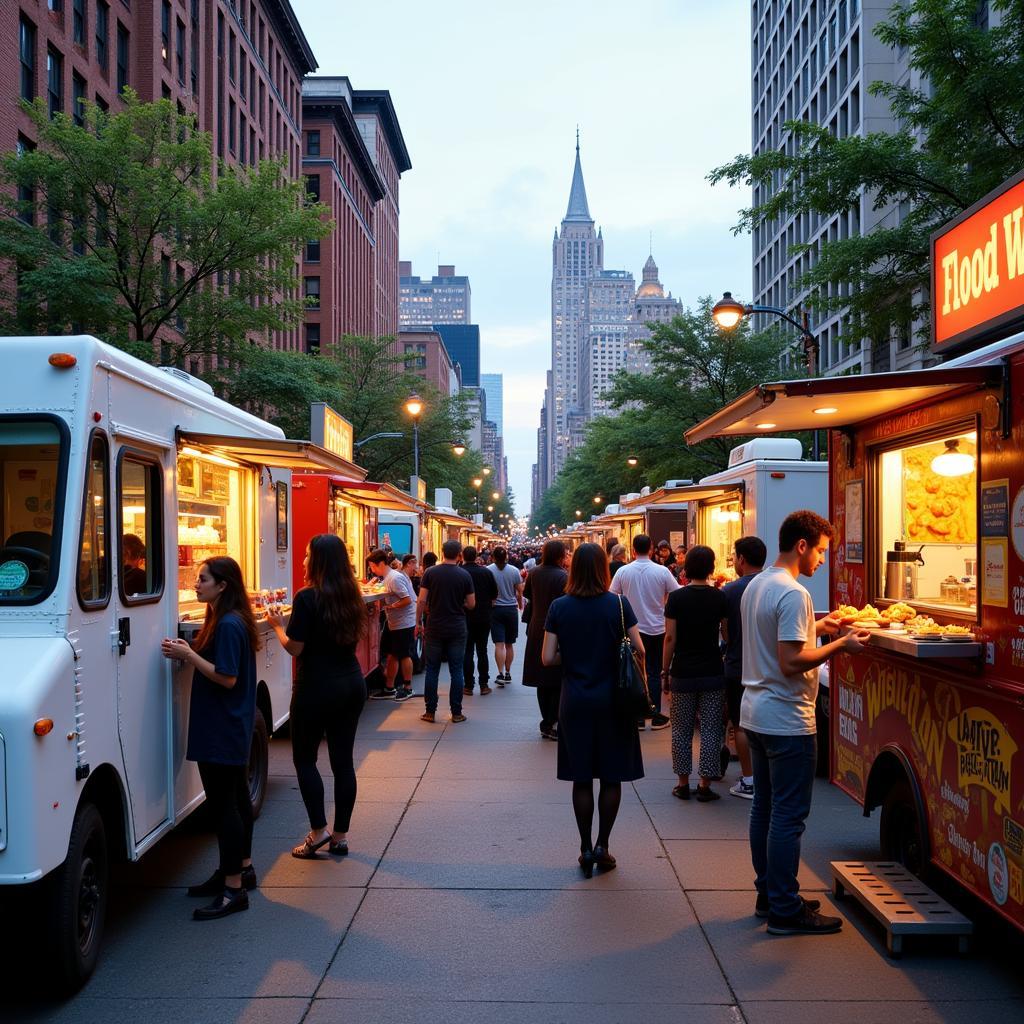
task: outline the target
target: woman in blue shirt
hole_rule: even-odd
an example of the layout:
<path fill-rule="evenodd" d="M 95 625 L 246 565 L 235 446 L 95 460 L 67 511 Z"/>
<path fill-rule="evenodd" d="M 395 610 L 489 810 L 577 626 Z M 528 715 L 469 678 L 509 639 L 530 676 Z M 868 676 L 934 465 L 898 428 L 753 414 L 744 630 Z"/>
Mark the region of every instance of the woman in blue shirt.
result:
<path fill-rule="evenodd" d="M 622 783 L 644 777 L 636 719 L 615 706 L 614 690 L 618 672 L 620 646 L 624 630 L 643 658 L 643 648 L 636 617 L 627 599 L 609 593 L 610 577 L 608 558 L 602 546 L 584 542 L 573 554 L 564 596 L 555 599 L 548 609 L 541 657 L 545 667 L 561 664 L 563 675 L 559 713 L 557 778 L 573 782 L 573 805 L 581 840 L 579 863 L 586 877 L 590 878 L 594 866 L 612 870 L 617 863 L 608 850 L 610 833 L 619 809 Z M 598 799 L 599 823 L 596 846 L 591 842 L 594 807 L 593 779 L 601 780 Z"/>
<path fill-rule="evenodd" d="M 256 677 L 255 652 L 259 646 L 258 632 L 240 567 L 233 559 L 222 555 L 201 564 L 195 586 L 197 599 L 207 605 L 204 623 L 192 646 L 182 639 L 164 639 L 161 651 L 166 657 L 187 662 L 194 667 L 191 695 L 186 758 L 196 762 L 217 827 L 220 860 L 218 868 L 207 882 L 188 888 L 189 896 L 214 896 L 213 902 L 194 911 L 194 920 L 211 920 L 249 908 L 247 891 L 256 887 L 256 876 L 251 861 L 253 818 L 248 781 L 248 764 L 256 707 Z"/>

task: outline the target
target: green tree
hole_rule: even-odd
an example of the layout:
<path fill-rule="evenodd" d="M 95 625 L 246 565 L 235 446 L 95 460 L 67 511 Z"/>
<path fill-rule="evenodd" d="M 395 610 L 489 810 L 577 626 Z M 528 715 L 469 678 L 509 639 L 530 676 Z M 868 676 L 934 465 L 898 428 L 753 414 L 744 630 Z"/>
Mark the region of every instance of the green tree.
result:
<path fill-rule="evenodd" d="M 295 264 L 302 245 L 331 231 L 327 207 L 307 203 L 303 182 L 288 177 L 285 161 L 262 161 L 255 168 L 215 167 L 210 134 L 197 131 L 194 116 L 179 114 L 169 99 L 146 104 L 126 90 L 124 108 L 113 115 L 85 102 L 82 126 L 63 114 L 50 119 L 41 100 L 26 106 L 40 140 L 37 149 L 5 154 L 0 163 L 7 215 L 0 218 L 0 258 L 16 271 L 5 276 L 0 312 L 0 329 L 9 332 L 40 330 L 56 333 L 70 329 L 92 333 L 151 360 L 158 341 L 175 341 L 162 357 L 181 364 L 187 356 L 214 353 L 232 357 L 248 337 L 295 326 L 302 318 L 306 300 L 296 296 Z"/>
<path fill-rule="evenodd" d="M 976 0 L 911 0 L 896 6 L 874 32 L 883 44 L 906 51 L 907 64 L 924 78 L 922 87 L 874 81 L 869 92 L 888 101 L 898 129 L 838 139 L 826 127 L 797 120 L 784 124 L 795 145 L 783 139 L 779 149 L 754 156 L 742 155 L 710 172 L 709 181 L 760 187 L 767 199 L 742 211 L 736 232 L 751 230 L 795 214 L 809 213 L 825 218 L 848 212 L 867 193 L 876 211 L 889 206 L 899 214 L 869 233 L 822 242 L 818 260 L 801 282 L 812 291 L 812 304 L 825 311 L 850 306 L 847 340 L 886 339 L 928 315 L 929 235 L 1019 170 L 1024 162 L 1024 100 L 1019 85 L 1024 73 L 1024 5 L 1018 0 L 992 0 L 990 8 L 1001 15 L 1001 24 L 989 30 L 978 26 Z"/>

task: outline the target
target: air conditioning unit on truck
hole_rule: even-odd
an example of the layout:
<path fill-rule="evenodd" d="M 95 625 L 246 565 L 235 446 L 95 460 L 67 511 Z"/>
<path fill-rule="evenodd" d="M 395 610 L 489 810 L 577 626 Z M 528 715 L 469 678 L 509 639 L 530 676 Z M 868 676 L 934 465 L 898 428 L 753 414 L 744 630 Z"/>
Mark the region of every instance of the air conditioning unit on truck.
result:
<path fill-rule="evenodd" d="M 348 473 L 355 467 L 306 442 L 287 441 L 279 429 L 216 398 L 201 381 L 151 367 L 89 337 L 0 338 L 0 650 L 6 682 L 0 689 L 0 898 L 6 887 L 38 886 L 50 949 L 47 960 L 68 988 L 82 984 L 97 963 L 106 909 L 109 863 L 117 856 L 137 859 L 205 799 L 195 764 L 184 760 L 192 673 L 161 657 L 161 638 L 195 636 L 204 615 L 192 589 L 199 564 L 218 554 L 238 560 L 259 614 L 268 591 L 287 601 L 292 566 L 288 517 L 291 469 L 321 467 Z M 293 667 L 278 644 L 265 644 L 257 654 L 258 706 L 250 760 L 251 795 L 256 812 L 262 804 L 267 779 L 268 735 L 287 719 Z"/>

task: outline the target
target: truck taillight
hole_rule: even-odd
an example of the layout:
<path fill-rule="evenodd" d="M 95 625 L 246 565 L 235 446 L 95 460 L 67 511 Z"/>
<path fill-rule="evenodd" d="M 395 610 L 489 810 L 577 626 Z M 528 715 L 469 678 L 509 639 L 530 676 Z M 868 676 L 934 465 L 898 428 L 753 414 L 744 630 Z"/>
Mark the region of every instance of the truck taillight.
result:
<path fill-rule="evenodd" d="M 44 736 L 51 732 L 54 726 L 53 720 L 46 718 L 35 721 L 33 729 L 34 733 L 38 736 Z"/>
<path fill-rule="evenodd" d="M 73 355 L 69 353 L 54 353 L 49 356 L 48 361 L 51 366 L 62 369 L 73 368 L 77 363 L 77 358 Z"/>

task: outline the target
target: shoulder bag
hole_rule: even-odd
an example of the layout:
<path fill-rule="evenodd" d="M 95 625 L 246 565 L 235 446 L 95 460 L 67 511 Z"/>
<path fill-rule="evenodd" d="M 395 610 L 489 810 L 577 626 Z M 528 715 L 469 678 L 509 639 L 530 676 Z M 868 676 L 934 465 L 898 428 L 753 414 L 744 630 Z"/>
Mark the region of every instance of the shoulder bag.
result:
<path fill-rule="evenodd" d="M 633 647 L 626 629 L 622 596 L 618 595 L 622 631 L 619 654 L 619 662 L 615 690 L 616 703 L 623 716 L 632 720 L 648 719 L 653 717 L 655 710 L 650 699 L 643 655 Z"/>

